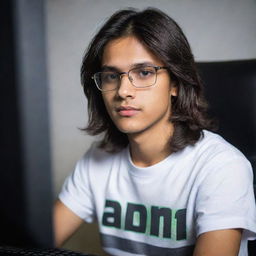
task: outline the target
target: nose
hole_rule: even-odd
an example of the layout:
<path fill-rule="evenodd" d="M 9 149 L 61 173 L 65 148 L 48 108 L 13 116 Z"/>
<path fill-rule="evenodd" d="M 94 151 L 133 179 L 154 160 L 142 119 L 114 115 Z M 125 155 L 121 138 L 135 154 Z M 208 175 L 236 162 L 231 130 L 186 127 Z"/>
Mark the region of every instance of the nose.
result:
<path fill-rule="evenodd" d="M 123 99 L 128 97 L 133 98 L 135 97 L 136 89 L 132 84 L 130 78 L 129 78 L 127 73 L 122 73 L 124 74 L 120 74 L 120 84 L 118 89 L 117 92 L 120 97 L 123 98 Z"/>

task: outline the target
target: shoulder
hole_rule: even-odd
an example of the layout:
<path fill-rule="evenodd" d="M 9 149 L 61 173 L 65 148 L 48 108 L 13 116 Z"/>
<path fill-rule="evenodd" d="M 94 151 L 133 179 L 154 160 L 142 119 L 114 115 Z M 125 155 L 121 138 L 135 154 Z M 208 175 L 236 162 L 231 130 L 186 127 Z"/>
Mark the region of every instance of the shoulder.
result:
<path fill-rule="evenodd" d="M 199 183 L 204 182 L 206 178 L 210 182 L 216 179 L 220 181 L 223 179 L 227 179 L 233 177 L 239 179 L 241 176 L 247 183 L 251 182 L 253 175 L 252 168 L 250 163 L 243 154 L 242 152 L 232 145 L 219 135 L 210 131 L 204 130 L 200 139 L 194 146 L 188 146 L 181 155 L 181 162 L 186 165 L 187 169 L 191 169 L 196 176 Z"/>
<path fill-rule="evenodd" d="M 200 140 L 196 143 L 195 147 L 198 154 L 203 154 L 206 158 L 218 161 L 222 160 L 222 161 L 226 162 L 233 159 L 237 159 L 237 158 L 246 162 L 248 162 L 248 161 L 241 151 L 231 144 L 224 139 L 224 138 L 217 134 L 206 130 L 203 130 L 202 136 L 201 136 Z"/>
<path fill-rule="evenodd" d="M 240 150 L 235 147 L 218 134 L 214 133 L 204 130 L 203 135 L 200 140 L 195 146 L 195 151 L 196 159 L 199 159 L 202 164 L 202 169 L 209 179 L 212 179 L 213 177 L 217 177 L 217 179 L 228 178 L 241 178 L 250 182 L 252 179 L 252 168 L 250 163 Z"/>

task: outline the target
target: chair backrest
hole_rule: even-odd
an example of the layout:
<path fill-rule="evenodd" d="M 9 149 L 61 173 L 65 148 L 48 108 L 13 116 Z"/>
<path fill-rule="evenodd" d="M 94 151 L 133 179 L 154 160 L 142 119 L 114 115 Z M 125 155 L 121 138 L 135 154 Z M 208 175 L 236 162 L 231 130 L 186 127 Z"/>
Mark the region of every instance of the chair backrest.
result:
<path fill-rule="evenodd" d="M 205 62 L 198 63 L 199 72 L 205 85 L 205 94 L 210 106 L 210 112 L 213 117 L 216 117 L 219 122 L 219 132 L 223 137 L 242 151 L 252 164 L 254 172 L 254 189 L 256 193 L 256 181 L 255 177 L 256 173 L 256 60 L 242 60 L 240 61 L 214 62 Z"/>
<path fill-rule="evenodd" d="M 205 94 L 210 106 L 210 112 L 219 122 L 219 129 L 218 133 L 222 135 L 227 140 L 242 151 L 252 164 L 254 175 L 254 192 L 256 196 L 256 60 L 244 60 L 240 61 L 236 61 L 203 63 L 198 63 L 198 68 L 205 86 Z M 256 240 L 248 242 L 248 250 L 249 256 L 256 256 Z"/>

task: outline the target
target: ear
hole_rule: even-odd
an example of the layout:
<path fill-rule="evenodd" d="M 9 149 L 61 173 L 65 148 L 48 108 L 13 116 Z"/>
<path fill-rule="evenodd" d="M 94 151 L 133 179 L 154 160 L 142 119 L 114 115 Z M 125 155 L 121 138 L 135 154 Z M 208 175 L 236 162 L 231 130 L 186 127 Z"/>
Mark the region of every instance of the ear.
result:
<path fill-rule="evenodd" d="M 170 92 L 170 96 L 177 96 L 178 94 L 178 89 L 176 85 L 174 84 L 172 84 L 171 87 Z"/>

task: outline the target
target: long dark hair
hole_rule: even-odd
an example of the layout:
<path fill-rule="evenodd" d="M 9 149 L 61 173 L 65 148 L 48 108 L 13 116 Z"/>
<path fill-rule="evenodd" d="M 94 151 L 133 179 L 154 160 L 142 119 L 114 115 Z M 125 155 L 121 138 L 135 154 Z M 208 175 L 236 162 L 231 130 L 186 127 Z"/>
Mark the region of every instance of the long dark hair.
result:
<path fill-rule="evenodd" d="M 91 78 L 94 73 L 100 71 L 104 47 L 112 40 L 125 36 L 131 35 L 137 38 L 155 55 L 167 66 L 172 80 L 174 81 L 178 89 L 178 95 L 172 99 L 172 113 L 170 120 L 174 126 L 174 132 L 172 138 L 170 138 L 170 146 L 172 151 L 176 152 L 187 146 L 196 143 L 202 134 L 202 129 L 212 130 L 213 125 L 212 121 L 207 118 L 207 104 L 203 95 L 203 86 L 197 71 L 194 59 L 188 42 L 181 29 L 175 21 L 160 10 L 153 8 L 149 8 L 142 11 L 137 11 L 134 9 L 127 9 L 119 11 L 113 14 L 93 38 L 83 59 L 81 70 L 81 79 L 85 94 L 88 100 L 88 106 L 89 120 L 88 125 L 85 129 L 90 135 L 96 135 L 104 132 L 104 136 L 101 147 L 108 151 L 116 151 L 121 149 L 128 145 L 128 136 L 118 130 L 110 118 L 106 110 L 101 93 L 96 87 L 93 80 Z"/>

